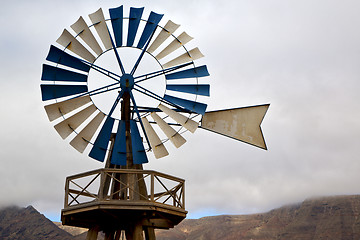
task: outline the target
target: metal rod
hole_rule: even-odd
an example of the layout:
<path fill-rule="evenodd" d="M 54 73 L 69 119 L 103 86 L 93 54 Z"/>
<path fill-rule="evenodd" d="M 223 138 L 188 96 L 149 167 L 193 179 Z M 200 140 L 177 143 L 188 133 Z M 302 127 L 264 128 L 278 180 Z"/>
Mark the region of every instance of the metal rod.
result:
<path fill-rule="evenodd" d="M 111 43 L 113 47 L 114 52 L 122 74 L 123 75 L 125 74 L 125 70 L 121 61 L 119 54 L 115 45 L 112 37 L 108 28 L 107 27 L 109 34 L 109 38 L 110 36 Z"/>
<path fill-rule="evenodd" d="M 143 131 L 145 137 L 148 145 L 150 150 L 151 149 L 152 149 L 150 145 L 150 142 L 146 133 L 143 123 L 141 119 L 140 113 L 138 112 L 136 103 L 134 98 L 131 92 L 130 91 L 130 96 L 133 103 L 134 108 L 138 118 Z"/>
<path fill-rule="evenodd" d="M 133 75 L 134 75 L 135 72 L 145 53 L 150 43 L 152 38 L 153 38 L 155 31 L 153 31 L 153 32 L 148 40 L 146 44 L 142 50 L 142 51 L 130 74 Z"/>
<path fill-rule="evenodd" d="M 136 77 L 133 78 L 136 79 L 146 77 L 143 79 L 141 79 L 137 81 L 134 82 L 137 83 L 147 80 L 148 80 L 155 77 L 172 72 L 173 71 L 177 70 L 192 64 L 193 63 L 188 63 L 184 64 L 177 66 L 161 70 L 150 73 Z"/>

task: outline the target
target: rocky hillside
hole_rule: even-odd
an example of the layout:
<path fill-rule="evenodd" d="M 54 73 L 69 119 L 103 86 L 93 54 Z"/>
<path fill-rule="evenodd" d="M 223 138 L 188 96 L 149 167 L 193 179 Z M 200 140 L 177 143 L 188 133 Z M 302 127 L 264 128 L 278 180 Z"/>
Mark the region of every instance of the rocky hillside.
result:
<path fill-rule="evenodd" d="M 340 197 L 331 197 L 307 200 L 301 204 L 279 208 L 263 214 L 247 215 L 241 216 L 225 216 L 207 217 L 196 220 L 186 220 L 170 231 L 159 231 L 157 235 L 157 240 L 213 240 L 217 239 L 228 240 L 289 240 L 305 240 L 309 239 L 316 240 L 324 239 L 329 240 L 356 240 L 360 239 L 360 196 L 344 196 Z"/>
<path fill-rule="evenodd" d="M 360 195 L 357 196 L 343 196 L 322 198 L 307 200 L 302 203 L 273 210 L 267 213 L 250 215 L 242 215 L 207 217 L 195 220 L 189 219 L 184 221 L 172 230 L 166 231 L 165 230 L 157 231 L 157 240 L 240 240 L 305 240 L 309 239 L 316 240 L 360 240 Z M 47 239 L 56 240 L 85 240 L 86 236 L 83 229 L 77 229 L 65 227 L 60 228 L 34 209 L 30 206 L 26 208 L 13 207 L 0 209 L 0 240 L 43 240 Z"/>
<path fill-rule="evenodd" d="M 11 207 L 0 209 L 0 240 L 41 240 L 45 239 L 58 240 L 73 240 L 73 236 L 67 232 L 59 228 L 44 216 L 35 209 L 30 206 L 26 208 Z"/>

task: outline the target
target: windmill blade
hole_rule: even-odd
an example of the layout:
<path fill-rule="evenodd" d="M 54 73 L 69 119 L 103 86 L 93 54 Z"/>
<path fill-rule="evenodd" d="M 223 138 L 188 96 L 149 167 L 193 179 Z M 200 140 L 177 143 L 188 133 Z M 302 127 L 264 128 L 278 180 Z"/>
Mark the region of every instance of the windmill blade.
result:
<path fill-rule="evenodd" d="M 206 96 L 210 96 L 210 85 L 208 84 L 188 84 L 184 85 L 176 84 L 169 84 L 167 85 L 166 86 L 167 91 L 168 90 L 180 92 L 193 94 Z"/>
<path fill-rule="evenodd" d="M 159 109 L 169 116 L 175 121 L 191 132 L 194 133 L 198 127 L 198 123 L 188 118 L 173 110 L 168 108 L 165 106 L 161 104 L 158 107 Z"/>
<path fill-rule="evenodd" d="M 127 158 L 126 139 L 126 132 L 125 121 L 120 119 L 119 123 L 115 139 L 114 146 L 112 153 L 111 159 L 111 163 L 115 165 L 126 166 L 127 164 Z"/>
<path fill-rule="evenodd" d="M 72 112 L 72 111 L 81 107 L 90 102 L 91 102 L 91 98 L 88 96 L 84 96 L 82 97 L 76 98 L 48 105 L 44 107 L 49 119 L 49 121 L 53 121 L 66 114 Z"/>
<path fill-rule="evenodd" d="M 87 80 L 87 75 L 82 74 L 75 72 L 63 69 L 45 64 L 43 64 L 43 69 L 42 73 L 41 80 L 46 81 L 61 81 L 80 82 L 86 82 Z"/>
<path fill-rule="evenodd" d="M 79 56 L 92 63 L 94 62 L 96 58 L 77 40 L 74 36 L 65 29 L 61 35 L 57 40 L 56 42 L 73 52 Z"/>
<path fill-rule="evenodd" d="M 133 162 L 133 164 L 143 164 L 148 162 L 148 161 L 141 137 L 136 123 L 134 120 L 130 120 L 131 141 L 132 143 Z"/>
<path fill-rule="evenodd" d="M 90 66 L 82 62 L 77 58 L 70 55 L 63 51 L 52 45 L 51 44 L 50 50 L 46 59 L 47 60 L 54 63 L 59 64 L 70 67 L 76 69 L 86 72 L 89 72 L 90 70 Z"/>
<path fill-rule="evenodd" d="M 173 144 L 176 148 L 178 148 L 182 146 L 186 141 L 182 136 L 169 125 L 160 117 L 154 112 L 150 114 L 152 115 L 151 116 L 157 124 L 160 127 L 167 137 Z"/>
<path fill-rule="evenodd" d="M 102 48 L 101 48 L 91 31 L 83 18 L 84 17 L 80 17 L 77 22 L 74 23 L 71 27 L 80 38 L 98 55 L 101 55 L 103 52 Z"/>
<path fill-rule="evenodd" d="M 90 157 L 97 160 L 103 163 L 106 155 L 107 149 L 110 139 L 114 123 L 114 119 L 108 116 L 106 119 L 104 124 L 97 137 L 91 150 L 89 154 Z"/>
<path fill-rule="evenodd" d="M 106 50 L 111 49 L 112 47 L 112 45 L 109 32 L 107 27 L 102 9 L 103 8 L 99 8 L 99 10 L 91 14 L 89 14 L 89 17 L 93 24 L 101 40 L 104 45 Z"/>
<path fill-rule="evenodd" d="M 94 113 L 97 109 L 94 104 L 93 104 L 88 107 L 61 122 L 54 126 L 56 130 L 63 139 L 65 139 L 75 130 L 87 119 Z"/>
<path fill-rule="evenodd" d="M 69 96 L 77 94 L 87 92 L 89 88 L 85 85 L 47 85 L 43 84 L 41 85 L 42 99 L 43 101 Z"/>
<path fill-rule="evenodd" d="M 202 119 L 201 123 L 201 127 L 203 128 L 222 135 L 239 140 L 252 145 L 256 146 L 260 148 L 267 149 L 260 125 L 268 109 L 269 104 L 264 105 L 224 110 L 217 111 L 206 112 Z"/>
<path fill-rule="evenodd" d="M 109 9 L 110 16 L 115 40 L 116 47 L 118 47 L 122 46 L 123 38 L 123 6 L 119 6 L 121 7 Z"/>
<path fill-rule="evenodd" d="M 172 103 L 183 107 L 188 110 L 192 112 L 198 113 L 202 115 L 204 115 L 207 107 L 207 105 L 205 104 L 189 100 L 176 97 L 168 95 L 165 94 L 163 98 L 165 100 Z"/>
<path fill-rule="evenodd" d="M 133 45 L 136 35 L 139 25 L 142 15 L 144 8 L 135 8 L 131 7 L 130 10 L 129 22 L 128 31 L 127 42 L 127 46 L 129 47 L 133 46 Z"/>
<path fill-rule="evenodd" d="M 173 23 L 170 19 L 167 23 L 156 38 L 150 46 L 147 51 L 150 53 L 153 53 L 161 44 L 165 42 L 165 40 L 173 34 L 180 26 L 180 25 Z"/>
<path fill-rule="evenodd" d="M 105 113 L 99 112 L 95 117 L 95 118 L 91 120 L 89 124 L 70 142 L 70 145 L 74 147 L 79 152 L 83 153 L 85 149 L 91 140 L 96 131 L 105 117 Z"/>
<path fill-rule="evenodd" d="M 200 52 L 201 51 L 197 48 L 195 48 L 186 53 L 185 53 L 174 59 L 168 62 L 163 65 L 163 68 L 168 68 L 182 64 L 196 60 L 201 58 L 205 56 Z"/>
<path fill-rule="evenodd" d="M 185 32 L 184 32 L 178 36 L 177 39 L 175 39 L 163 50 L 158 54 L 155 58 L 159 60 L 165 57 L 187 43 L 193 39 L 191 36 L 190 36 Z"/>
<path fill-rule="evenodd" d="M 164 145 L 158 136 L 155 131 L 150 124 L 146 117 L 142 118 L 142 119 L 145 130 L 148 136 L 148 138 L 156 159 L 158 159 L 166 156 L 169 155 L 169 154 Z"/>
<path fill-rule="evenodd" d="M 189 78 L 194 78 L 205 77 L 210 75 L 205 64 L 202 66 L 189 69 L 188 69 L 174 73 L 169 74 L 165 75 L 166 80 L 171 80 Z"/>
<path fill-rule="evenodd" d="M 158 14 L 154 12 L 151 12 L 148 19 L 141 37 L 138 43 L 137 48 L 138 48 L 142 49 L 151 36 L 155 31 L 157 27 L 158 23 L 159 23 L 163 16 L 163 14 Z"/>

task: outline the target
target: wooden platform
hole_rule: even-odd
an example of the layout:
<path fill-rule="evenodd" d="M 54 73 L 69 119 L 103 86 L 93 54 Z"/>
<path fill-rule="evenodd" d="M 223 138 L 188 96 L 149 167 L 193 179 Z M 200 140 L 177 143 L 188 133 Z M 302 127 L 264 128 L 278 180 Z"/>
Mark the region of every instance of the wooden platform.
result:
<path fill-rule="evenodd" d="M 166 229 L 172 228 L 183 220 L 186 216 L 184 197 L 184 180 L 154 171 L 134 170 L 106 169 L 97 170 L 73 176 L 67 178 L 66 183 L 65 205 L 62 211 L 61 221 L 65 225 L 92 229 L 93 226 L 99 226 L 101 230 L 105 231 L 108 229 L 125 229 L 136 224 L 140 224 L 144 227 L 148 227 Z M 111 190 L 109 182 L 118 183 L 118 190 L 114 192 L 114 185 Z M 142 183 L 142 189 L 139 189 L 139 183 Z M 130 182 L 129 179 L 136 179 Z M 144 188 L 149 190 L 144 192 Z"/>

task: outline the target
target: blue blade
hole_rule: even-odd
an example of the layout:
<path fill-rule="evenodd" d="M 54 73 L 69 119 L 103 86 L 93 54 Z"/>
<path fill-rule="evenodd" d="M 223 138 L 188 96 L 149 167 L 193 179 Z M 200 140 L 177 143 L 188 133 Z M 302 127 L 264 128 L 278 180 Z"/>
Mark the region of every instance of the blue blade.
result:
<path fill-rule="evenodd" d="M 129 47 L 133 46 L 133 45 L 136 35 L 139 25 L 144 8 L 135 8 L 131 7 L 130 10 L 129 25 L 128 29 L 127 46 Z"/>
<path fill-rule="evenodd" d="M 87 72 L 89 72 L 90 68 L 91 67 L 87 65 L 77 58 L 70 55 L 63 51 L 52 45 L 51 45 L 49 53 L 46 59 L 47 60 L 56 63 L 66 66 L 70 67 Z"/>
<path fill-rule="evenodd" d="M 120 119 L 117 132 L 115 139 L 114 147 L 112 152 L 111 163 L 115 165 L 117 165 L 126 166 L 127 164 L 126 138 L 126 134 L 125 121 Z"/>
<path fill-rule="evenodd" d="M 198 113 L 202 115 L 204 115 L 207 107 L 207 105 L 202 103 L 196 102 L 189 100 L 179 98 L 167 95 L 163 95 L 165 100 L 177 105 L 181 106 L 190 111 Z"/>
<path fill-rule="evenodd" d="M 77 94 L 87 92 L 89 88 L 85 85 L 46 85 L 42 84 L 41 86 L 42 98 L 43 101 L 54 99 L 62 97 L 69 96 Z"/>
<path fill-rule="evenodd" d="M 114 119 L 108 116 L 94 143 L 94 145 L 89 154 L 90 157 L 99 161 L 102 162 L 104 161 L 111 135 L 112 130 L 114 123 Z"/>
<path fill-rule="evenodd" d="M 163 16 L 163 14 L 158 14 L 154 12 L 151 12 L 141 37 L 137 46 L 137 48 L 140 48 L 141 50 L 149 39 L 153 32 L 155 31 L 158 24 L 162 18 Z"/>
<path fill-rule="evenodd" d="M 43 63 L 43 68 L 41 80 L 50 81 L 61 81 L 80 82 L 86 82 L 87 80 L 87 75 L 82 74 L 63 69 L 44 64 Z"/>
<path fill-rule="evenodd" d="M 209 91 L 210 93 L 210 85 L 206 84 L 202 85 L 203 84 L 192 84 L 186 85 L 174 84 L 170 84 L 166 86 L 166 89 L 169 90 L 174 91 L 187 93 L 201 95 L 206 96 L 210 96 Z"/>
<path fill-rule="evenodd" d="M 135 164 L 143 164 L 148 162 L 148 160 L 146 154 L 141 137 L 136 123 L 134 120 L 130 120 L 131 141 L 132 142 L 133 162 Z"/>
<path fill-rule="evenodd" d="M 181 71 L 175 73 L 169 74 L 165 76 L 167 80 L 179 79 L 188 78 L 192 78 L 209 76 L 210 75 L 205 64 L 202 66 L 198 67 Z"/>
<path fill-rule="evenodd" d="M 115 38 L 116 47 L 118 47 L 122 46 L 122 41 L 123 23 L 123 6 L 119 6 L 121 7 L 110 9 L 109 10 L 110 16 L 113 30 Z"/>

